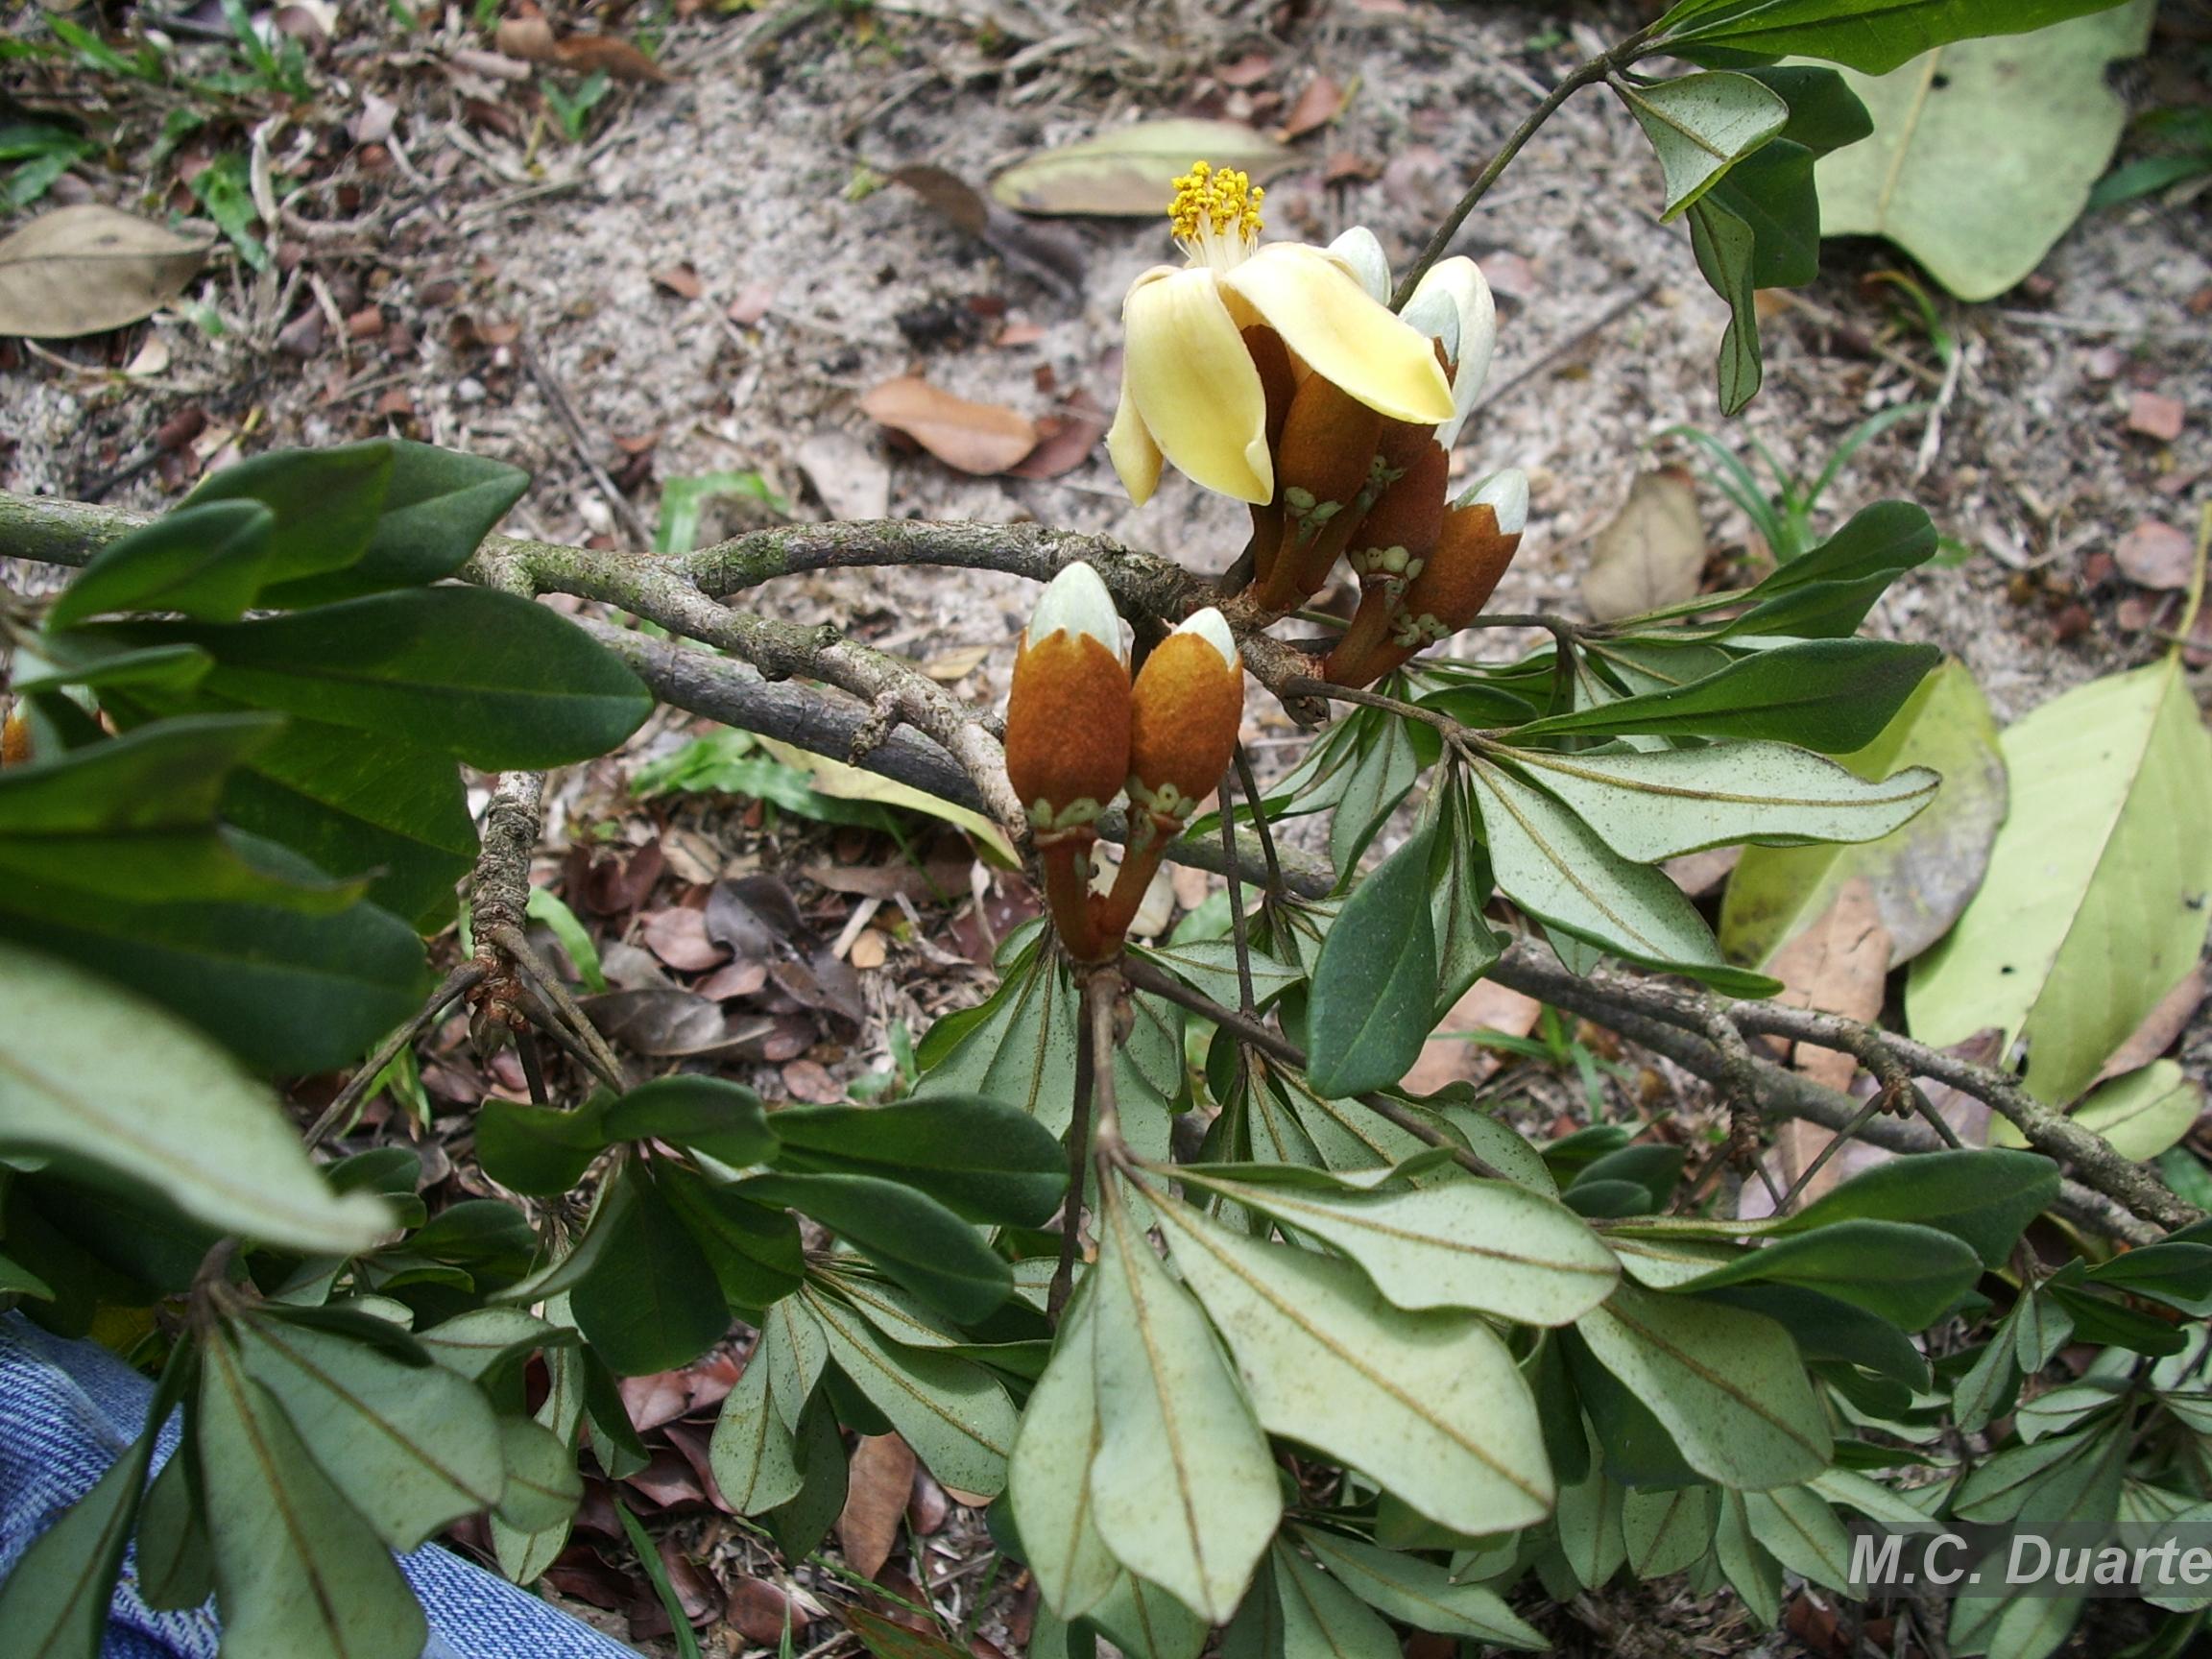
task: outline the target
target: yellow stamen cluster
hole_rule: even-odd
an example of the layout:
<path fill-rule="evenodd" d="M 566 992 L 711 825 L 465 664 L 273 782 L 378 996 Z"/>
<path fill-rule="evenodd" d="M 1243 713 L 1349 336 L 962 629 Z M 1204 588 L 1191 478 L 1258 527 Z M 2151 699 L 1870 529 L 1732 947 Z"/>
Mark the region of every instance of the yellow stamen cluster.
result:
<path fill-rule="evenodd" d="M 1207 161 L 1194 161 L 1190 172 L 1174 180 L 1175 192 L 1169 210 L 1172 234 L 1195 257 L 1218 243 L 1232 242 L 1241 247 L 1255 243 L 1262 228 L 1261 208 L 1265 191 L 1252 184 L 1247 172 L 1226 168 L 1216 171 Z"/>

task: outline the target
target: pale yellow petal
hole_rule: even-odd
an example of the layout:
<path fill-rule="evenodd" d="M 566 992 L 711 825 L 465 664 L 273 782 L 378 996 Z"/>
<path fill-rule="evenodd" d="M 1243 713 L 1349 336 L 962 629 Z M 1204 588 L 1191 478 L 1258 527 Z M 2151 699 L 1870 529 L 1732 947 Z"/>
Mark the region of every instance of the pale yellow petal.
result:
<path fill-rule="evenodd" d="M 1152 441 L 1173 465 L 1202 486 L 1248 502 L 1267 502 L 1273 493 L 1273 469 L 1265 439 L 1265 397 L 1260 376 L 1210 270 L 1191 269 L 1137 280 L 1125 301 L 1124 388 Z M 1349 276 L 1340 278 L 1358 291 Z"/>
<path fill-rule="evenodd" d="M 1451 384 L 1436 361 L 1431 342 L 1366 295 L 1357 279 L 1324 252 L 1294 243 L 1271 244 L 1220 277 L 1279 331 L 1287 347 L 1315 372 L 1387 418 L 1420 423 L 1438 423 L 1455 415 Z"/>
<path fill-rule="evenodd" d="M 1133 503 L 1142 507 L 1156 491 L 1164 457 L 1143 424 L 1131 395 L 1128 377 L 1124 373 L 1116 417 L 1106 438 L 1109 458 Z"/>

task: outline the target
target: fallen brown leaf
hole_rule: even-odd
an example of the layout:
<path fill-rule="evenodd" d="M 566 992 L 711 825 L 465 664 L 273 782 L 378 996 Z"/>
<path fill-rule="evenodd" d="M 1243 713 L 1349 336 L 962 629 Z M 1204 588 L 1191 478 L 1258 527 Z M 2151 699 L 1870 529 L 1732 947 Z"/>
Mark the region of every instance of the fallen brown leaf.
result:
<path fill-rule="evenodd" d="M 868 971 L 882 967 L 888 955 L 888 941 L 883 933 L 872 927 L 863 929 L 855 938 L 848 955 L 849 962 L 855 970 Z"/>
<path fill-rule="evenodd" d="M 141 320 L 179 295 L 204 263 L 208 245 L 178 235 L 160 225 L 97 204 L 83 204 L 44 213 L 0 240 L 0 334 L 60 339 L 95 333 Z"/>
<path fill-rule="evenodd" d="M 900 1525 L 910 1498 L 917 1465 L 915 1455 L 902 1439 L 896 1434 L 861 1437 L 851 1458 L 848 1496 L 836 1527 L 847 1563 L 864 1576 L 873 1580 L 882 1569 L 899 1536 Z"/>
<path fill-rule="evenodd" d="M 741 1577 L 730 1585 L 727 1600 L 727 1618 L 749 1644 L 773 1647 L 781 1643 L 787 1629 L 795 1635 L 805 1622 L 794 1608 L 791 1599 L 781 1589 L 757 1577 Z"/>
<path fill-rule="evenodd" d="M 1340 114 L 1348 100 L 1345 88 L 1328 75 L 1318 75 L 1308 82 L 1274 135 L 1280 140 L 1288 141 L 1331 123 Z"/>
<path fill-rule="evenodd" d="M 641 934 L 644 944 L 662 963 L 681 972 L 700 972 L 715 967 L 727 958 L 724 948 L 709 938 L 703 913 L 694 909 L 675 908 L 652 912 L 641 919 Z"/>
<path fill-rule="evenodd" d="M 633 83 L 667 83 L 675 77 L 632 43 L 613 36 L 577 34 L 559 40 L 553 50 L 553 61 L 563 68 L 583 72 L 603 71 L 614 80 Z"/>
<path fill-rule="evenodd" d="M 2190 970 L 2160 1000 L 2138 1027 L 2107 1060 L 2091 1086 L 2149 1065 L 2168 1049 L 2187 1026 L 2206 995 L 2207 983 L 2204 969 L 2200 963 Z"/>
<path fill-rule="evenodd" d="M 2138 391 L 2132 396 L 2127 423 L 2129 431 L 2164 442 L 2172 442 L 2180 436 L 2186 418 L 2186 407 L 2180 399 L 2150 391 Z"/>
<path fill-rule="evenodd" d="M 776 294 L 775 285 L 765 282 L 754 282 L 741 289 L 726 309 L 725 316 L 733 323 L 740 326 L 750 326 L 767 315 L 773 304 Z"/>
<path fill-rule="evenodd" d="M 1675 604 L 1695 594 L 1707 553 L 1706 538 L 1688 472 L 1672 468 L 1638 476 L 1620 514 L 1594 538 L 1592 565 L 1581 582 L 1584 601 L 1595 621 L 1611 621 Z"/>
<path fill-rule="evenodd" d="M 832 1104 L 844 1099 L 844 1091 L 831 1074 L 818 1062 L 805 1059 L 794 1059 L 782 1067 L 781 1075 L 785 1089 L 794 1099 L 815 1104 Z"/>
<path fill-rule="evenodd" d="M 2161 520 L 2146 517 L 2133 525 L 2121 539 L 2113 550 L 2113 560 L 2127 578 L 2142 587 L 2157 590 L 2181 590 L 2189 587 L 2194 560 L 2194 543 L 2184 531 Z"/>
<path fill-rule="evenodd" d="M 1059 477 L 1084 464 L 1096 447 L 1110 423 L 1110 416 L 1084 391 L 1078 388 L 1064 400 L 1060 412 L 1046 416 L 1039 423 L 1041 438 L 1035 448 L 1022 461 L 1006 469 L 1009 475 L 1041 480 Z"/>
<path fill-rule="evenodd" d="M 655 283 L 668 292 L 686 300 L 697 300 L 704 291 L 704 284 L 696 269 L 688 263 L 685 262 L 655 272 L 652 278 Z"/>
<path fill-rule="evenodd" d="M 1543 1004 L 1486 978 L 1473 985 L 1443 1017 L 1437 1034 L 1427 1041 L 1404 1082 L 1405 1089 L 1417 1095 L 1430 1094 L 1455 1081 L 1480 1081 L 1499 1069 L 1501 1057 L 1461 1035 L 1474 1030 L 1488 1030 L 1524 1038 L 1533 1030 L 1542 1013 Z"/>
<path fill-rule="evenodd" d="M 974 475 L 1000 474 L 1022 461 L 1037 446 L 1039 435 L 1034 423 L 1014 409 L 961 398 L 916 376 L 899 376 L 874 387 L 859 399 L 862 411 L 880 423 L 906 434 L 945 464 Z"/>
<path fill-rule="evenodd" d="M 1765 969 L 1786 986 L 1777 999 L 1786 1005 L 1839 1015 L 1869 1024 L 1881 1015 L 1891 940 L 1882 922 L 1872 889 L 1863 878 L 1854 878 L 1840 888 L 1833 904 L 1817 919 L 1775 952 Z M 1800 1043 L 1793 1055 L 1796 1070 L 1838 1092 L 1847 1090 L 1859 1064 L 1852 1055 Z"/>
<path fill-rule="evenodd" d="M 509 58 L 534 62 L 551 62 L 556 51 L 556 36 L 551 23 L 541 16 L 504 19 L 494 31 L 493 42 L 499 53 Z"/>

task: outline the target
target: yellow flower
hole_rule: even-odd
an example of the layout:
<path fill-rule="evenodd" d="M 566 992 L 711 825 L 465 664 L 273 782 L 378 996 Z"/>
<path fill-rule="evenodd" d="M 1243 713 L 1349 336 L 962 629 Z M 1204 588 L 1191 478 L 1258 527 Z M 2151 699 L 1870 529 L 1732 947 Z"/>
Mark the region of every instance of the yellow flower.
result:
<path fill-rule="evenodd" d="M 1302 366 L 1389 419 L 1427 423 L 1449 421 L 1455 414 L 1452 389 L 1430 340 L 1370 297 L 1343 256 L 1302 243 L 1258 244 L 1262 194 L 1243 173 L 1197 163 L 1178 183 L 1169 220 L 1189 265 L 1157 267 L 1138 276 L 1124 302 L 1125 364 L 1119 407 L 1108 440 L 1109 453 L 1131 498 L 1142 505 L 1155 490 L 1164 458 L 1201 485 L 1250 503 L 1268 503 L 1274 495 L 1274 463 L 1268 447 L 1266 395 L 1243 329 L 1270 327 Z"/>

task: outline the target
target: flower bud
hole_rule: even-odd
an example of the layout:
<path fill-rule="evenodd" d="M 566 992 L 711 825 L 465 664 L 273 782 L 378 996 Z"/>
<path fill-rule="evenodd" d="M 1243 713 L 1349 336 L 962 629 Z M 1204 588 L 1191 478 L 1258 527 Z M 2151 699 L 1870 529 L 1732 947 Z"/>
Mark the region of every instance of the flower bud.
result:
<path fill-rule="evenodd" d="M 1526 473 L 1511 468 L 1461 497 L 1448 512 L 1432 554 L 1422 572 L 1407 589 L 1394 636 L 1400 644 L 1415 648 L 1463 629 L 1479 613 L 1518 549 L 1527 512 L 1528 494 Z"/>
<path fill-rule="evenodd" d="M 1351 271 L 1370 298 L 1380 303 L 1387 303 L 1392 288 L 1388 260 L 1377 237 L 1366 227 L 1353 227 L 1327 245 L 1327 252 L 1337 256 Z"/>
<path fill-rule="evenodd" d="M 1491 289 L 1476 262 L 1459 255 L 1443 261 L 1425 274 L 1404 312 L 1405 320 L 1439 339 L 1446 338 L 1443 330 L 1432 325 L 1432 320 L 1448 312 L 1456 320 L 1448 346 L 1455 414 L 1435 428 L 1436 440 L 1447 451 L 1454 445 L 1487 378 L 1496 338 L 1496 306 Z"/>
<path fill-rule="evenodd" d="M 1075 834 L 1085 834 L 1120 788 L 1129 763 L 1131 689 L 1118 613 L 1103 583 L 1088 564 L 1070 565 L 1048 585 L 1022 639 L 1008 706 L 1005 749 L 1008 777 L 1029 815 L 1039 845 Z"/>
<path fill-rule="evenodd" d="M 1243 672 L 1236 642 L 1219 610 L 1209 608 L 1189 618 L 1151 653 L 1138 676 L 1132 697 L 1127 787 L 1132 803 L 1145 807 L 1160 828 L 1179 827 L 1199 801 L 1217 785 L 1234 751 L 1243 713 Z"/>

